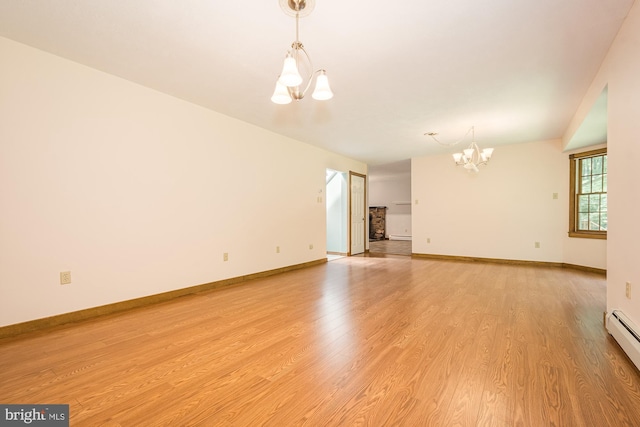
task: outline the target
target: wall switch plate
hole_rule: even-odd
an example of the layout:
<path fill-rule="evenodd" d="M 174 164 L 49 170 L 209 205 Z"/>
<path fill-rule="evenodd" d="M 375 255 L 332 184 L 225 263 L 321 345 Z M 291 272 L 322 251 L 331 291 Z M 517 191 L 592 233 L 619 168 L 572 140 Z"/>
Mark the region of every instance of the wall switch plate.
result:
<path fill-rule="evenodd" d="M 224 252 L 226 253 L 223 253 L 223 261 L 226 261 L 224 262 L 228 261 L 228 253 Z"/>
<path fill-rule="evenodd" d="M 280 247 L 278 246 L 276 246 L 276 253 L 280 253 Z"/>
<path fill-rule="evenodd" d="M 540 248 L 540 242 L 535 242 L 534 244 L 535 248 Z"/>
<path fill-rule="evenodd" d="M 71 284 L 71 273 L 70 271 L 66 271 L 64 272 L 60 272 L 60 284 L 62 285 Z"/>
<path fill-rule="evenodd" d="M 309 244 L 309 249 L 312 250 L 313 248 L 313 244 Z"/>

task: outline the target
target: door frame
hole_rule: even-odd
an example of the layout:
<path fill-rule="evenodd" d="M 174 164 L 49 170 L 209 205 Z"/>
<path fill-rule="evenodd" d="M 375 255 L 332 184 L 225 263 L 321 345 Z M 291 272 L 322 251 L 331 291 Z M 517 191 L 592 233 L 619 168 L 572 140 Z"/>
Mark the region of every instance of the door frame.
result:
<path fill-rule="evenodd" d="M 349 201 L 348 206 L 348 250 L 347 255 L 351 257 L 352 239 L 352 220 L 351 222 L 352 214 L 352 177 L 357 176 L 363 178 L 364 184 L 363 211 L 365 218 L 363 218 L 364 230 L 363 236 L 364 240 L 363 244 L 364 250 L 363 254 L 367 252 L 367 244 L 369 230 L 368 229 L 368 221 L 365 219 L 368 212 L 367 205 L 368 201 L 367 196 L 367 175 L 351 171 L 349 171 L 348 198 Z"/>

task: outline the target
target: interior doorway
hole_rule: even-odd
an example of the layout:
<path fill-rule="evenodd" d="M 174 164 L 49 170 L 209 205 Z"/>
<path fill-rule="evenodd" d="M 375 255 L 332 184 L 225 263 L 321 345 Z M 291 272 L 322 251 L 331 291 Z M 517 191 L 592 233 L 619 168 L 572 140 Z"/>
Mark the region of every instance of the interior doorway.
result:
<path fill-rule="evenodd" d="M 349 172 L 349 187 L 350 191 L 349 202 L 349 223 L 350 227 L 349 234 L 349 254 L 352 255 L 360 254 L 365 252 L 367 237 L 367 223 L 368 217 L 366 203 L 366 175 L 359 174 L 354 172 Z"/>
<path fill-rule="evenodd" d="M 353 172 L 343 172 L 326 169 L 326 234 L 327 238 L 326 247 L 328 259 L 333 259 L 337 257 L 361 254 L 366 250 L 367 235 L 366 176 Z"/>
<path fill-rule="evenodd" d="M 411 178 L 411 159 L 380 165 L 370 165 L 367 172 L 368 178 L 368 195 L 369 209 L 373 211 L 372 217 L 373 224 L 370 229 L 369 253 L 378 254 L 410 255 L 412 251 L 412 201 Z"/>
<path fill-rule="evenodd" d="M 346 172 L 343 172 L 327 169 L 326 174 L 326 248 L 328 261 L 334 259 L 348 255 L 348 176 Z"/>

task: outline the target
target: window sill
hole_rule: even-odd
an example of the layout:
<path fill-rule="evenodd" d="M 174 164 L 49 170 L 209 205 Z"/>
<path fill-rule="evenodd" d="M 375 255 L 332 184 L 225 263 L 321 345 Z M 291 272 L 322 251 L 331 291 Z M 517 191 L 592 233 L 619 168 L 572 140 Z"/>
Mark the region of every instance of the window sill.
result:
<path fill-rule="evenodd" d="M 599 239 L 606 240 L 607 238 L 607 233 L 605 232 L 589 232 L 583 231 L 579 232 L 573 231 L 568 232 L 568 237 L 579 238 Z"/>

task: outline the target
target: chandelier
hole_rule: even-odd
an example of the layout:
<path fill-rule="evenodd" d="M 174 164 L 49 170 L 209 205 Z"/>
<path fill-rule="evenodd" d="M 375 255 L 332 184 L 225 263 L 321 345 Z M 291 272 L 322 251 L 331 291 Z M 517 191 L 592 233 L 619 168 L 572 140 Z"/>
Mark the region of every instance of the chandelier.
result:
<path fill-rule="evenodd" d="M 446 144 L 439 141 L 435 136 L 439 134 L 435 132 L 424 133 L 425 135 L 429 135 L 439 144 L 447 146 L 453 146 L 464 140 L 470 132 L 472 135 L 472 139 L 470 144 L 467 149 L 465 149 L 452 155 L 456 166 L 463 166 L 465 170 L 479 172 L 478 166 L 487 164 L 491 158 L 494 148 L 485 148 L 481 150 L 475 141 L 475 128 L 473 125 L 466 133 L 463 138 L 453 143 Z"/>
<path fill-rule="evenodd" d="M 304 97 L 311 85 L 313 77 L 317 75 L 315 88 L 311 97 L 317 100 L 327 100 L 333 98 L 333 93 L 330 88 L 325 69 L 314 70 L 310 57 L 303 45 L 299 40 L 299 18 L 310 14 L 315 4 L 315 0 L 279 0 L 280 6 L 287 15 L 294 16 L 296 21 L 296 37 L 285 57 L 283 68 L 281 73 L 277 80 L 275 90 L 270 100 L 277 104 L 289 104 L 293 99 L 299 100 Z M 304 85 L 304 79 L 300 73 L 300 67 L 308 76 Z"/>

